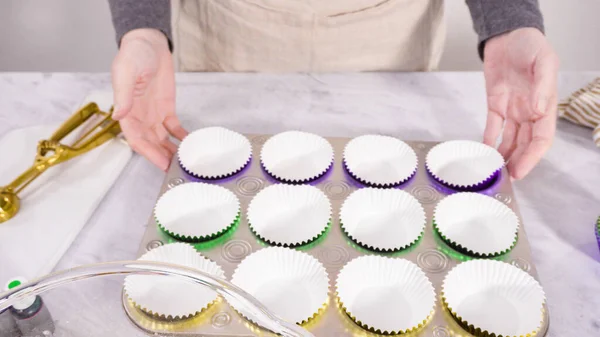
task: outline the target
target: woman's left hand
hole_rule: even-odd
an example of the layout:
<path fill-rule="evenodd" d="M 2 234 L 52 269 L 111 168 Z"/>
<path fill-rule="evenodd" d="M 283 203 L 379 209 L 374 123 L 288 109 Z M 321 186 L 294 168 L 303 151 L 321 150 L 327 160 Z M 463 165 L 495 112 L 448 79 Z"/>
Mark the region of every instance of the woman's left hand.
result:
<path fill-rule="evenodd" d="M 558 57 L 543 34 L 539 30 L 532 28 L 522 28 L 494 37 L 486 42 L 484 53 L 484 72 L 487 92 L 488 114 L 484 137 L 484 143 L 494 147 L 503 129 L 502 141 L 498 149 L 507 161 L 510 175 L 515 179 L 522 179 L 532 170 L 550 148 L 555 132 L 557 115 L 557 78 L 559 66 Z"/>

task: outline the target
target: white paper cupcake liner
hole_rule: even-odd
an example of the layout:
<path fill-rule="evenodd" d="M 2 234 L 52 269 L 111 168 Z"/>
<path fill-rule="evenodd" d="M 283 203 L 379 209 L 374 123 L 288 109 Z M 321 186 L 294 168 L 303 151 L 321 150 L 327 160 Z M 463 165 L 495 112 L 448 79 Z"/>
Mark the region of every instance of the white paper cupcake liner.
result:
<path fill-rule="evenodd" d="M 461 192 L 446 197 L 435 207 L 433 224 L 435 229 L 445 242 L 460 252 L 479 257 L 492 257 L 506 253 L 512 249 L 516 244 L 519 225 L 519 220 L 517 216 L 508 206 L 492 197 L 472 192 Z"/>
<path fill-rule="evenodd" d="M 372 332 L 382 334 L 396 334 L 413 332 L 418 330 L 426 324 L 433 315 L 436 301 L 434 287 L 423 271 L 414 263 L 404 259 L 392 258 L 370 255 L 366 255 L 354 259 L 344 266 L 337 277 L 336 286 L 338 300 L 344 311 L 360 326 Z"/>
<path fill-rule="evenodd" d="M 365 185 L 377 187 L 386 187 L 399 185 L 407 181 L 416 173 L 418 162 L 417 156 L 414 150 L 406 143 L 396 138 L 387 136 L 377 135 L 365 135 L 353 139 L 347 144 L 344 150 L 344 163 L 346 168 L 352 177 Z"/>
<path fill-rule="evenodd" d="M 471 333 L 477 336 L 492 336 L 515 337 L 535 336 L 542 326 L 543 322 L 545 295 L 541 286 L 531 275 L 509 263 L 493 260 L 471 260 L 458 265 L 447 274 L 442 286 L 442 297 L 443 303 L 458 322 Z"/>
<path fill-rule="evenodd" d="M 302 324 L 307 322 L 318 314 L 324 308 L 328 301 L 328 295 L 329 279 L 325 268 L 317 259 L 306 253 L 289 248 L 279 247 L 269 247 L 257 251 L 249 255 L 239 264 L 232 277 L 231 282 L 252 295 L 274 313 L 287 321 Z M 247 319 L 248 317 L 241 308 L 236 308 L 234 303 L 230 304 Z"/>
<path fill-rule="evenodd" d="M 190 175 L 202 179 L 219 179 L 234 175 L 239 172 L 249 163 L 252 153 L 251 143 L 246 137 L 241 134 L 222 127 L 209 127 L 194 131 L 184 138 L 178 149 L 178 156 L 181 167 Z"/>
<path fill-rule="evenodd" d="M 503 167 L 505 163 L 503 158 L 497 150 L 484 144 L 473 141 L 461 140 L 457 140 L 441 143 L 433 147 L 428 153 L 426 159 L 426 168 L 433 178 L 442 184 L 454 189 L 463 190 L 477 190 L 485 188 L 492 183 L 494 179 Z"/>
<path fill-rule="evenodd" d="M 394 189 L 362 188 L 352 193 L 343 203 L 340 213 L 340 220 L 343 231 L 356 243 L 368 249 L 383 251 L 393 251 L 407 248 L 419 240 L 423 233 L 426 225 L 426 217 L 425 212 L 418 200 L 404 190 Z"/>
<path fill-rule="evenodd" d="M 125 277 L 124 288 L 126 295 L 136 307 L 150 315 L 164 319 L 184 319 L 196 315 L 206 309 L 217 300 L 217 293 L 204 286 L 172 277 L 153 275 L 134 275 Z M 148 252 L 138 259 L 142 261 L 150 261 L 170 263 L 199 270 L 224 279 L 224 272 L 219 265 L 203 256 L 190 245 L 185 243 L 173 243 L 158 247 Z"/>
<path fill-rule="evenodd" d="M 273 136 L 265 142 L 261 151 L 261 161 L 264 168 L 271 176 L 281 181 L 295 183 L 304 183 L 318 178 L 326 173 L 333 163 L 334 153 L 331 144 L 323 137 L 309 133 L 298 131 L 287 131 Z"/>
<path fill-rule="evenodd" d="M 313 186 L 307 185 L 294 185 L 276 184 L 263 189 L 252 199 L 248 207 L 247 216 L 250 229 L 261 239 L 271 244 L 286 246 L 296 246 L 308 243 L 316 239 L 325 232 L 330 222 L 332 213 L 330 201 L 323 191 Z"/>
<path fill-rule="evenodd" d="M 154 214 L 158 226 L 171 236 L 184 241 L 200 241 L 210 239 L 222 234 L 230 228 L 239 220 L 240 206 L 239 200 L 233 192 L 221 186 L 198 182 L 190 182 L 172 188 L 160 197 L 155 207 Z"/>

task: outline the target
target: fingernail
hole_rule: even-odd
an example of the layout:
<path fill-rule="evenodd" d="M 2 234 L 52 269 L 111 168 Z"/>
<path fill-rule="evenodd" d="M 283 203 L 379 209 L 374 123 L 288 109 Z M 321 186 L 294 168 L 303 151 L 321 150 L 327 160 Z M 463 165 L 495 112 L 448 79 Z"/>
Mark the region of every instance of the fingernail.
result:
<path fill-rule="evenodd" d="M 121 114 L 120 106 L 117 104 L 115 104 L 113 110 L 112 118 L 116 120 L 116 119 L 120 118 L 122 113 Z"/>
<path fill-rule="evenodd" d="M 163 171 L 167 172 L 170 166 L 170 161 L 169 161 L 165 158 L 164 157 L 161 163 L 160 167 Z"/>
<path fill-rule="evenodd" d="M 540 114 L 545 114 L 546 112 L 547 104 L 547 100 L 543 98 L 539 98 L 537 104 L 537 112 Z"/>

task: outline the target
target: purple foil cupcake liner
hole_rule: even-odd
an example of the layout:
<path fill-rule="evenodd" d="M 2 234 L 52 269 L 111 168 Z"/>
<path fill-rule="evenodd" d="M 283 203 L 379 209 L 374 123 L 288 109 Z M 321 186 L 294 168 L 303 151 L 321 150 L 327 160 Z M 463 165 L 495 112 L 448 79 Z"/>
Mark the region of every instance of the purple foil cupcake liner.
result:
<path fill-rule="evenodd" d="M 405 184 L 411 180 L 416 174 L 417 168 L 413 171 L 409 177 L 401 181 L 388 184 L 382 184 L 372 183 L 360 178 L 353 173 L 349 168 L 344 159 L 343 164 L 345 171 L 349 177 L 353 179 L 360 184 L 368 187 L 379 188 L 393 188 L 401 186 Z"/>
<path fill-rule="evenodd" d="M 268 177 L 269 180 L 273 183 L 283 183 L 293 185 L 314 184 L 323 181 L 326 177 L 330 175 L 333 168 L 333 160 L 329 165 L 324 172 L 314 177 L 302 180 L 290 180 L 282 178 L 276 176 L 270 172 L 268 170 L 265 166 L 261 160 L 261 167 Z"/>
<path fill-rule="evenodd" d="M 187 176 L 193 179 L 202 181 L 211 182 L 218 181 L 231 178 L 241 173 L 247 169 L 250 165 L 252 161 L 252 157 L 249 157 L 244 165 L 239 169 L 230 173 L 214 177 L 210 177 L 200 176 L 192 172 L 184 167 L 180 159 L 178 159 L 179 166 L 184 172 Z"/>
<path fill-rule="evenodd" d="M 595 232 L 597 241 L 599 249 L 600 249 L 600 217 L 599 215 L 597 222 L 596 221 Z"/>
<path fill-rule="evenodd" d="M 491 187 L 499 180 L 502 168 L 497 169 L 494 173 L 484 180 L 476 184 L 468 186 L 460 185 L 456 185 L 445 181 L 439 178 L 435 174 L 434 175 L 426 164 L 426 170 L 431 178 L 436 182 L 446 188 L 450 189 L 454 191 L 463 192 L 479 192 L 487 189 Z"/>

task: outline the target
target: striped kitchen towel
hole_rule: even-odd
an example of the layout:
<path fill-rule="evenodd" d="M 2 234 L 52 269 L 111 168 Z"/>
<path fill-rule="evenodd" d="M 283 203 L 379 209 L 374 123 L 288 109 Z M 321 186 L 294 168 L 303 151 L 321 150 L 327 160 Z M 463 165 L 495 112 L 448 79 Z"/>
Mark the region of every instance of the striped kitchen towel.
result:
<path fill-rule="evenodd" d="M 586 87 L 580 89 L 572 94 L 559 104 L 558 109 L 559 116 L 567 120 L 576 124 L 588 127 L 593 129 L 593 139 L 596 145 L 600 148 L 600 78 L 596 78 L 593 82 L 589 83 Z"/>

